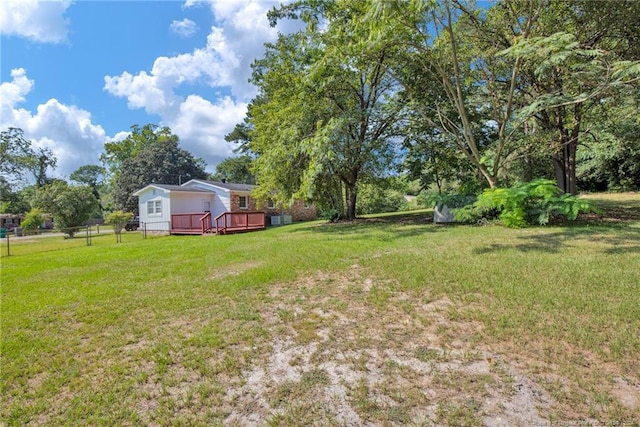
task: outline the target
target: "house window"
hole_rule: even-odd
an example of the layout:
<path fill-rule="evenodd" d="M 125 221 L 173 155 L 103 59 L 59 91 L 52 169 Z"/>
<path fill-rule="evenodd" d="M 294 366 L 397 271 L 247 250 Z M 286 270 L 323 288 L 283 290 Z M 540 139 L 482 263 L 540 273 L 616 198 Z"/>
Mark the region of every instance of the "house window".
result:
<path fill-rule="evenodd" d="M 160 201 L 151 201 L 147 202 L 147 214 L 150 215 L 161 215 L 162 213 L 162 202 Z"/>
<path fill-rule="evenodd" d="M 247 209 L 248 203 L 247 196 L 239 196 L 239 208 L 242 209 Z"/>
<path fill-rule="evenodd" d="M 211 202 L 209 201 L 203 201 L 203 212 L 210 212 L 211 210 Z"/>
<path fill-rule="evenodd" d="M 267 204 L 267 208 L 270 209 L 275 209 L 276 206 L 275 205 L 274 201 L 272 199 L 268 199 Z"/>

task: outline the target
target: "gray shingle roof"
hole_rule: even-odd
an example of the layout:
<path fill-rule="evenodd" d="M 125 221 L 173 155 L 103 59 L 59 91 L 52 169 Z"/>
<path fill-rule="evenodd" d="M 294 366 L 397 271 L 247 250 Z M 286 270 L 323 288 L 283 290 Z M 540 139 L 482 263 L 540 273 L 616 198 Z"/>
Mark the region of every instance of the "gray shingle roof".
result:
<path fill-rule="evenodd" d="M 256 186 L 255 185 L 235 183 L 217 181 L 199 180 L 198 181 L 213 185 L 232 191 L 245 191 L 249 192 L 253 190 Z"/>
<path fill-rule="evenodd" d="M 159 184 L 152 183 L 151 186 L 154 186 L 163 189 L 171 191 L 180 192 L 198 192 L 211 193 L 211 191 L 196 188 L 190 187 L 186 187 L 177 185 L 173 185 Z"/>

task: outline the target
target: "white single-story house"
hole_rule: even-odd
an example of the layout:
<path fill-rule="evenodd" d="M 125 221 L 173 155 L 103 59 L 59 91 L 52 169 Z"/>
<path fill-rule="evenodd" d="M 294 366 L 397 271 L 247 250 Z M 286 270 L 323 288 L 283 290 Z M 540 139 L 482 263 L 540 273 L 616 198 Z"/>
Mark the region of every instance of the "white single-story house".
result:
<path fill-rule="evenodd" d="M 193 179 L 181 185 L 150 184 L 134 193 L 139 199 L 139 211 L 140 227 L 147 232 L 179 234 L 202 234 L 210 232 L 223 233 L 237 231 L 247 231 L 265 228 L 267 214 L 279 215 L 283 212 L 268 204 L 265 211 L 258 211 L 256 201 L 251 195 L 254 185 Z M 297 201 L 292 208 L 296 216 L 293 220 L 315 219 L 316 208 Z"/>

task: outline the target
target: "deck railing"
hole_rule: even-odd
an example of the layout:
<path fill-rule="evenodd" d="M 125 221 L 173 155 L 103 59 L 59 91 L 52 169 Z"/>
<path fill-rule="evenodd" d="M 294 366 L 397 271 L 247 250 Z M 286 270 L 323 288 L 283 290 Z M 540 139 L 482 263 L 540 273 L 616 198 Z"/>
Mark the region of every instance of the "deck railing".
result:
<path fill-rule="evenodd" d="M 203 229 L 203 221 L 202 223 L 203 213 L 201 212 L 199 213 L 191 213 L 171 214 L 171 233 L 177 233 L 175 234 L 185 233 L 192 234 L 195 230 L 197 235 L 197 232 Z"/>
<path fill-rule="evenodd" d="M 171 234 L 205 234 L 212 231 L 221 234 L 265 229 L 265 213 L 257 211 L 248 211 L 246 212 L 225 212 L 220 215 L 212 222 L 212 216 L 210 212 L 171 214 Z"/>
<path fill-rule="evenodd" d="M 202 234 L 208 233 L 213 227 L 212 228 L 211 212 L 206 212 L 205 215 L 200 218 L 202 230 Z"/>
<path fill-rule="evenodd" d="M 215 220 L 216 233 L 222 234 L 247 231 L 265 229 L 265 212 L 259 211 L 247 211 L 245 212 L 226 212 L 219 215 Z"/>

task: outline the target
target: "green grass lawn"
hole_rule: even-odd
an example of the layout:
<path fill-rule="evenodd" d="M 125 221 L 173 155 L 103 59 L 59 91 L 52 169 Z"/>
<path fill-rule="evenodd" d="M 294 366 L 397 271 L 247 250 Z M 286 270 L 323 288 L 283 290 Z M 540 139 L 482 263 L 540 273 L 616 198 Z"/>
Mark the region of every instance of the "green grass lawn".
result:
<path fill-rule="evenodd" d="M 571 225 L 514 230 L 495 226 L 433 226 L 428 212 L 373 217 L 342 224 L 304 223 L 253 233 L 223 236 L 174 236 L 143 239 L 139 233 L 123 233 L 123 243 L 116 243 L 114 235 L 94 236 L 91 247 L 82 239 L 53 238 L 12 240 L 11 257 L 2 248 L 2 421 L 3 425 L 119 425 L 123 424 L 182 425 L 363 425 L 529 425 L 543 422 L 640 423 L 640 194 L 589 196 L 604 211 Z"/>

